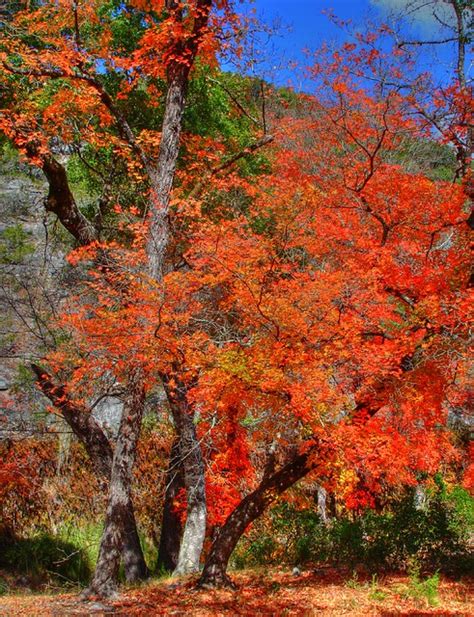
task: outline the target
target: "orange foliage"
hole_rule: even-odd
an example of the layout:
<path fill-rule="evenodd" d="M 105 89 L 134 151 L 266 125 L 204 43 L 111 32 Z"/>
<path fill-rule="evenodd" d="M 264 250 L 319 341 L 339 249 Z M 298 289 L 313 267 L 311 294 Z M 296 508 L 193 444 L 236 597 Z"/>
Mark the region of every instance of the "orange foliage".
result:
<path fill-rule="evenodd" d="M 146 276 L 145 249 L 148 227 L 134 208 L 123 222 L 128 241 L 101 242 L 72 252 L 68 262 L 88 272 L 76 296 L 69 298 L 56 325 L 69 334 L 65 343 L 47 357 L 51 369 L 67 383 L 68 394 L 77 400 L 88 399 L 100 383 L 125 383 L 131 366 L 141 365 L 149 392 L 165 373 L 171 386 L 177 374 L 189 389 L 189 400 L 199 413 L 198 431 L 209 462 L 208 492 L 212 524 L 221 522 L 240 494 L 254 484 L 271 443 L 277 442 L 282 457 L 314 435 L 326 444 L 325 460 L 314 462 L 326 483 L 336 485 L 349 470 L 350 502 L 359 507 L 385 484 L 414 483 L 417 473 L 432 473 L 458 458 L 446 423 L 452 395 L 462 401 L 467 381 L 458 372 L 467 354 L 467 320 L 472 292 L 468 290 L 468 247 L 464 186 L 409 173 L 392 161 L 404 139 L 426 137 L 426 126 L 412 119 L 413 100 L 396 90 L 368 89 L 356 77 L 377 74 L 383 54 L 372 47 L 377 34 L 360 38 L 361 47 L 348 46 L 312 68 L 325 89 L 319 98 L 301 96 L 305 114 L 270 119 L 278 130 L 270 155 L 272 170 L 253 181 L 232 173 L 210 176 L 205 189 L 218 195 L 216 209 L 210 214 L 205 200 L 189 199 L 186 193 L 224 150 L 216 140 L 188 139 L 187 165 L 181 173 L 182 189 L 175 190 L 172 248 L 181 251 L 187 267 L 170 271 L 160 285 Z M 112 131 L 112 116 L 97 85 L 99 63 L 128 72 L 118 99 L 125 99 L 138 84 L 149 83 L 154 94 L 157 82 L 188 63 L 197 3 L 189 2 L 184 19 L 162 12 L 163 2 L 134 1 L 147 25 L 133 55 L 111 45 L 111 21 L 99 11 L 100 1 L 81 3 L 78 18 L 95 32 L 83 44 L 79 37 L 58 35 L 75 27 L 70 1 L 43 2 L 38 10 L 15 18 L 27 34 L 40 36 L 46 45 L 37 54 L 14 38 L 0 56 L 8 65 L 15 54 L 22 59 L 10 72 L 23 75 L 33 93 L 26 104 L 18 94 L 0 128 L 23 150 L 28 140 L 38 140 L 40 153 L 49 149 L 49 138 L 61 129 L 64 140 L 84 140 L 96 147 L 111 144 L 127 162 L 132 179 L 141 180 L 140 169 L 125 142 Z M 203 63 L 215 64 L 219 28 L 235 26 L 229 3 L 221 2 L 201 45 Z M 236 186 L 249 200 L 248 212 L 228 211 L 222 195 Z M 465 101 L 455 83 L 435 104 L 465 107 Z M 138 138 L 148 153 L 156 154 L 158 135 L 145 129 Z M 44 90 L 53 77 L 60 84 L 44 106 Z M 444 138 L 453 141 L 463 123 L 454 119 Z M 397 54 L 390 57 L 388 75 L 398 77 Z"/>

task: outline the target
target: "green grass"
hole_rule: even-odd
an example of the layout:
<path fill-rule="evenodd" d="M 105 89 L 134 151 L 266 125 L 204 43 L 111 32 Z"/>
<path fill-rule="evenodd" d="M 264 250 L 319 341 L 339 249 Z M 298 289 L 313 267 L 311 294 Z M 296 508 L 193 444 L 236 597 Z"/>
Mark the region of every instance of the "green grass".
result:
<path fill-rule="evenodd" d="M 433 607 L 439 605 L 439 590 L 440 576 L 438 572 L 428 577 L 423 578 L 420 574 L 419 568 L 415 565 L 410 569 L 410 576 L 408 585 L 402 590 L 402 595 L 408 598 L 426 602 L 429 606 Z"/>
<path fill-rule="evenodd" d="M 80 545 L 43 533 L 39 533 L 27 538 L 16 538 L 6 537 L 0 538 L 0 568 L 5 570 L 28 578 L 34 586 L 53 582 L 57 584 L 72 585 L 83 585 L 89 581 L 91 574 L 91 566 L 87 555 Z"/>
<path fill-rule="evenodd" d="M 81 527 L 70 525 L 64 525 L 58 530 L 57 537 L 62 541 L 73 544 L 82 550 L 86 557 L 91 569 L 93 569 L 97 560 L 102 532 L 103 528 L 102 524 L 92 523 Z"/>

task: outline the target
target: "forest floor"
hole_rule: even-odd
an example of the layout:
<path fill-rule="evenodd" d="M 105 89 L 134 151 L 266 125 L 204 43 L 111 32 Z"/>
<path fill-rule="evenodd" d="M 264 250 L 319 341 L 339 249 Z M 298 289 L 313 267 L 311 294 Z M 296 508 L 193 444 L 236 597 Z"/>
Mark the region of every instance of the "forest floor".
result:
<path fill-rule="evenodd" d="M 474 616 L 474 578 L 455 582 L 441 577 L 438 588 L 415 581 L 405 576 L 393 575 L 375 578 L 348 576 L 333 570 L 302 573 L 296 577 L 290 571 L 272 569 L 231 573 L 238 588 L 234 590 L 195 590 L 194 581 L 178 581 L 171 579 L 152 581 L 138 588 L 123 590 L 118 600 L 104 604 L 99 602 L 80 602 L 77 594 L 0 595 L 0 617 L 29 616 L 39 617 L 48 616 L 89 615 L 152 616 L 156 615 L 191 616 L 301 616 L 324 615 L 337 617 L 346 615 L 370 617 L 421 616 Z"/>

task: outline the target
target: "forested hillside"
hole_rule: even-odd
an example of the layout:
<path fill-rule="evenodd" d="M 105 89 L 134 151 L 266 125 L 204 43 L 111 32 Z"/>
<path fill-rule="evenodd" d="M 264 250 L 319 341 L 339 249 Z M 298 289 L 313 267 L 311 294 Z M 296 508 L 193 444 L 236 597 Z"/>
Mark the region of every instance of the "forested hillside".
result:
<path fill-rule="evenodd" d="M 249 614 L 311 614 L 318 609 L 310 589 L 330 582 L 366 593 L 369 607 L 390 597 L 391 608 L 437 604 L 440 575 L 465 580 L 472 570 L 474 454 L 470 355 L 472 280 L 472 85 L 468 72 L 474 14 L 467 1 L 431 1 L 433 16 L 443 16 L 443 40 L 404 40 L 395 23 L 370 23 L 365 31 L 333 18 L 348 35 L 339 46 L 327 44 L 308 57 L 304 92 L 278 86 L 254 72 L 272 29 L 232 0 L 37 1 L 9 3 L 0 15 L 0 210 L 1 321 L 0 424 L 0 593 L 73 589 L 83 601 L 119 601 L 119 591 L 170 574 L 176 582 L 155 592 L 143 586 L 129 602 L 130 614 L 189 614 L 188 601 L 198 589 L 253 587 L 252 568 L 271 565 L 273 582 L 260 580 L 261 604 L 248 604 Z M 432 47 L 455 43 L 449 69 L 431 74 L 419 68 Z M 300 579 L 306 604 L 298 609 L 289 590 L 280 604 L 270 596 L 307 572 L 321 578 Z M 442 580 L 452 610 L 464 611 L 465 582 L 452 589 Z M 195 614 L 219 614 L 226 601 L 222 591 L 212 609 L 203 594 Z M 34 614 L 32 606 L 15 601 L 3 605 L 8 614 Z M 405 587 L 379 587 L 379 576 L 405 576 Z M 343 614 L 348 598 L 326 606 L 327 614 Z M 51 602 L 40 614 L 62 610 Z M 227 569 L 251 569 L 234 577 Z"/>

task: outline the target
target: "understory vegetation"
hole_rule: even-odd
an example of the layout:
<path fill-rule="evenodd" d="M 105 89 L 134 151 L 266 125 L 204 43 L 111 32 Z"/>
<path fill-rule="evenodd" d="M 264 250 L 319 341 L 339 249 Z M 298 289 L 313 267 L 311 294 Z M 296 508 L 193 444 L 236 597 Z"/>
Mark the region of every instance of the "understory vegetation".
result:
<path fill-rule="evenodd" d="M 444 485 L 435 484 L 426 497 L 426 503 L 421 507 L 416 505 L 413 490 L 408 490 L 397 498 L 392 497 L 389 502 L 377 512 L 370 510 L 357 514 L 345 512 L 324 523 L 315 508 L 295 508 L 293 504 L 285 503 L 272 509 L 266 518 L 254 527 L 239 544 L 234 554 L 232 562 L 235 567 L 285 563 L 292 566 L 299 566 L 328 564 L 346 569 L 361 568 L 367 572 L 401 571 L 408 572 L 416 566 L 426 574 L 440 572 L 457 575 L 469 574 L 474 566 L 472 544 L 474 501 L 464 489 L 455 486 L 449 492 Z"/>
<path fill-rule="evenodd" d="M 230 562 L 232 570 L 267 567 L 317 571 L 333 567 L 346 575 L 348 585 L 357 585 L 369 575 L 382 576 L 389 572 L 407 573 L 411 578 L 411 593 L 423 595 L 426 581 L 436 581 L 438 573 L 457 578 L 471 574 L 474 567 L 473 537 L 474 533 L 474 498 L 463 488 L 437 475 L 428 482 L 420 500 L 415 487 L 407 488 L 380 499 L 376 509 L 350 510 L 333 495 L 328 495 L 324 519 L 317 503 L 318 492 L 311 483 L 301 483 L 249 529 L 237 545 Z M 19 446 L 10 446 L 9 458 L 19 462 L 22 456 L 36 454 L 27 463 L 39 472 L 31 476 L 19 492 L 16 481 L 2 493 L 3 516 L 0 540 L 0 587 L 2 595 L 19 589 L 43 590 L 76 589 L 88 583 L 97 559 L 102 527 L 97 521 L 104 506 L 104 495 L 98 499 L 94 489 L 94 477 L 84 469 L 84 452 L 73 443 L 58 475 L 58 444 L 49 440 L 24 442 Z M 155 578 L 170 576 L 157 563 L 161 486 L 152 493 L 140 490 L 140 479 L 146 477 L 148 465 L 161 459 L 164 468 L 167 454 L 159 445 L 154 427 L 146 430 L 136 469 L 136 512 L 144 554 Z M 119 578 L 125 582 L 123 570 Z M 7 451 L 2 447 L 2 457 Z"/>

